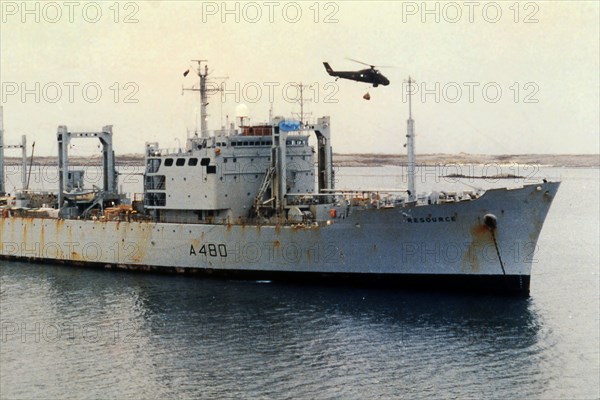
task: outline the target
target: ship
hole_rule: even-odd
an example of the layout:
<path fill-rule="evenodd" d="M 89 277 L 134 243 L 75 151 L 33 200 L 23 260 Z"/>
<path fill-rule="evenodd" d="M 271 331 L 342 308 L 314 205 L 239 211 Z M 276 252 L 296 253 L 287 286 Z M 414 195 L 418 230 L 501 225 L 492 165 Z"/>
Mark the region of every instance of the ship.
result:
<path fill-rule="evenodd" d="M 91 132 L 73 132 L 63 125 L 57 128 L 58 160 L 58 192 L 38 194 L 27 189 L 9 196 L 4 191 L 4 178 L 0 179 L 0 257 L 4 259 L 128 270 L 193 274 L 215 278 L 319 284 L 331 284 L 529 294 L 534 251 L 545 219 L 561 182 L 544 180 L 516 187 L 466 191 L 417 193 L 416 183 L 415 128 L 410 94 L 406 134 L 408 187 L 393 189 L 368 189 L 336 188 L 332 155 L 330 117 L 324 116 L 311 123 L 301 120 L 270 116 L 268 123 L 225 126 L 215 132 L 207 130 L 206 117 L 208 66 L 196 59 L 201 106 L 200 130 L 187 139 L 185 148 L 167 149 L 152 141 L 144 145 L 143 193 L 130 198 L 119 192 L 111 124 Z M 102 144 L 102 187 L 83 188 L 85 171 L 69 164 L 69 145 L 72 139 L 96 139 Z M 3 129 L 0 125 L 0 163 L 3 163 Z M 317 145 L 308 144 L 312 136 Z"/>

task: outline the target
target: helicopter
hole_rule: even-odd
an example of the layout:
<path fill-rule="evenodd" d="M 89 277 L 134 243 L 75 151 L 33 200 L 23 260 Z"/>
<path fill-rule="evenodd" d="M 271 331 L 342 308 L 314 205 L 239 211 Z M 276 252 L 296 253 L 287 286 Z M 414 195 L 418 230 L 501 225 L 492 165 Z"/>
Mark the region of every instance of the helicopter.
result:
<path fill-rule="evenodd" d="M 353 59 L 348 59 L 350 60 L 370 67 L 371 68 L 357 71 L 334 71 L 331 67 L 328 62 L 323 62 L 326 70 L 330 76 L 336 77 L 336 80 L 340 78 L 369 83 L 373 84 L 373 88 L 380 85 L 387 86 L 391 82 L 377 70 L 374 65 L 372 65 Z"/>

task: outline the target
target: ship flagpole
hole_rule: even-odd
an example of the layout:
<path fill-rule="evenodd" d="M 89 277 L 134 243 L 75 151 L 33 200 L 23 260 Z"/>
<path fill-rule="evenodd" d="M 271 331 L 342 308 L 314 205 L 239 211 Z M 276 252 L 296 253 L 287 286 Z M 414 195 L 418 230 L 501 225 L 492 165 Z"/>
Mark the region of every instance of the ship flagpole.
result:
<path fill-rule="evenodd" d="M 414 137 L 415 139 L 414 128 L 414 121 L 412 117 L 412 87 L 413 81 L 409 75 L 408 84 L 408 93 L 409 113 L 409 117 L 407 121 L 407 135 L 406 133 L 407 140 L 406 145 L 407 149 L 408 163 L 407 173 L 408 175 L 408 201 L 413 202 L 417 200 L 416 193 L 415 179 L 416 171 L 415 148 Z"/>

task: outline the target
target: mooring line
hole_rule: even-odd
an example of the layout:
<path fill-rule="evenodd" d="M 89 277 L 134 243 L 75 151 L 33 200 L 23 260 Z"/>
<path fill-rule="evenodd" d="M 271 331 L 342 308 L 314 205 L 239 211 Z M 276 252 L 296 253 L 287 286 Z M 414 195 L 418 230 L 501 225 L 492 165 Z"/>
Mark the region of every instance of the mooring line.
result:
<path fill-rule="evenodd" d="M 495 245 L 496 250 L 499 260 L 502 270 L 504 275 L 506 275 L 505 269 L 503 263 L 500 253 L 498 245 L 496 239 L 494 230 L 491 230 L 492 237 Z"/>

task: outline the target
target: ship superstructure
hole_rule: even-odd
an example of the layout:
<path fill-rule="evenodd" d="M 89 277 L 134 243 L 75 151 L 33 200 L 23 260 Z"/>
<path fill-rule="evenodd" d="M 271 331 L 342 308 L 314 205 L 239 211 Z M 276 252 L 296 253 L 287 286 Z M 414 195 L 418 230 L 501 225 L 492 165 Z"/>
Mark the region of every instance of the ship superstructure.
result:
<path fill-rule="evenodd" d="M 315 169 L 313 148 L 308 144 L 309 136 L 304 128 L 292 134 L 281 129 L 285 124 L 284 120 L 275 119 L 274 123 L 255 126 L 245 126 L 229 135 L 189 138 L 185 150 L 160 149 L 157 142 L 146 144 L 144 190 L 145 208 L 151 212 L 154 220 L 162 222 L 201 223 L 246 223 L 257 218 L 263 223 L 282 223 L 285 219 L 285 213 L 291 204 L 296 204 L 301 194 L 314 194 Z M 318 150 L 329 154 L 318 159 L 317 170 L 324 171 L 319 189 L 332 189 L 328 118 L 321 118 L 317 124 L 305 127 L 315 132 L 323 144 Z"/>
<path fill-rule="evenodd" d="M 408 285 L 422 284 L 428 287 L 453 287 L 528 292 L 532 257 L 541 228 L 559 184 L 546 181 L 518 188 L 456 193 L 434 192 L 417 196 L 415 181 L 414 123 L 410 104 L 407 124 L 408 186 L 394 191 L 338 189 L 334 187 L 331 140 L 331 122 L 329 117 L 318 118 L 314 124 L 272 116 L 266 123 L 224 128 L 210 135 L 206 127 L 206 107 L 201 107 L 201 132 L 188 138 L 183 148 L 164 149 L 157 143 L 145 143 L 143 197 L 128 199 L 118 191 L 111 125 L 96 132 L 70 132 L 66 126 L 60 126 L 56 135 L 59 146 L 59 187 L 57 203 L 40 207 L 7 205 L 2 208 L 0 257 L 130 269 L 185 272 L 256 279 L 280 279 Z M 71 138 L 90 138 L 101 141 L 103 152 L 103 187 L 83 188 L 83 170 L 69 167 L 67 147 Z M 201 101 L 206 101 L 207 68 L 198 60 Z M 316 140 L 315 149 L 308 140 Z"/>

